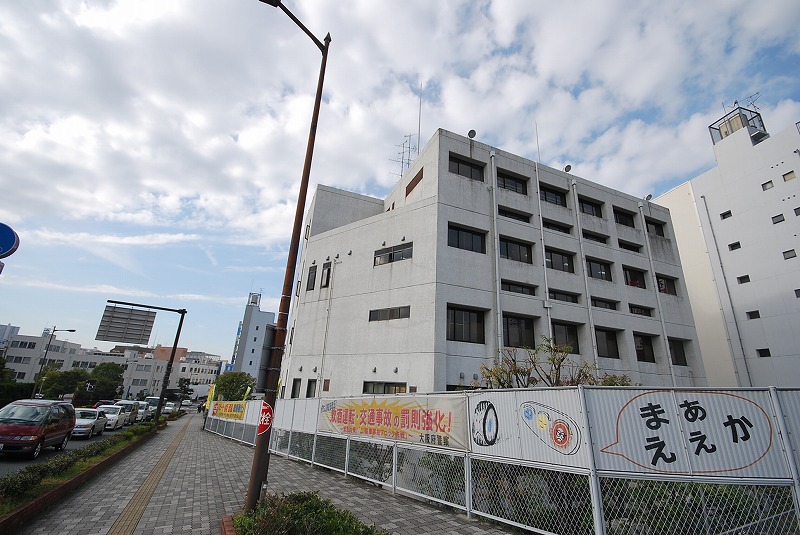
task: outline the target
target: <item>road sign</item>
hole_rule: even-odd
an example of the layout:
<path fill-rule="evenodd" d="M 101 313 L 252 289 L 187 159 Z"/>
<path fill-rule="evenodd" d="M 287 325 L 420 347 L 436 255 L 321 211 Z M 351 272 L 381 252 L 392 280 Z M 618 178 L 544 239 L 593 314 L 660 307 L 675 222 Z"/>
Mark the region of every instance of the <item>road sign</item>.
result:
<path fill-rule="evenodd" d="M 257 434 L 261 435 L 268 431 L 272 424 L 273 418 L 273 409 L 266 401 L 262 401 L 262 405 Z"/>
<path fill-rule="evenodd" d="M 7 257 L 14 253 L 17 249 L 19 245 L 19 238 L 15 231 L 8 226 L 0 222 L 0 259 Z"/>

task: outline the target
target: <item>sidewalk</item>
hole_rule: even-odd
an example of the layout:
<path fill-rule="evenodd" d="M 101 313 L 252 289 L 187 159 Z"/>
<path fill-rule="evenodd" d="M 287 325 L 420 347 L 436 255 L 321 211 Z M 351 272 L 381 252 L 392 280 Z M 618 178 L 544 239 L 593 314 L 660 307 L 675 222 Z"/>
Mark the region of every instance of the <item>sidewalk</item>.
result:
<path fill-rule="evenodd" d="M 219 534 L 221 517 L 241 511 L 249 479 L 253 452 L 252 448 L 202 430 L 203 417 L 197 414 L 190 414 L 174 422 L 126 458 L 82 487 L 70 498 L 48 510 L 18 533 L 42 535 L 157 535 L 178 533 Z M 269 490 L 273 492 L 318 491 L 320 495 L 331 500 L 338 507 L 348 509 L 368 523 L 372 523 L 400 535 L 416 535 L 420 533 L 494 535 L 514 532 L 468 519 L 465 515 L 439 509 L 421 502 L 385 491 L 334 472 L 314 468 L 273 454 L 270 459 Z"/>

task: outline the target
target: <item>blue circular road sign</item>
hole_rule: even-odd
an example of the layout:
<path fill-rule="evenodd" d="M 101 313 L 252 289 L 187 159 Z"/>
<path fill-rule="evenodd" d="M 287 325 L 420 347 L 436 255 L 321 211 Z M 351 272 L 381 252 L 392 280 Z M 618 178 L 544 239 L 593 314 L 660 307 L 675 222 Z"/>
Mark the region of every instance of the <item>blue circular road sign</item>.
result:
<path fill-rule="evenodd" d="M 0 259 L 7 257 L 14 253 L 17 249 L 19 245 L 19 238 L 15 231 L 10 227 L 0 222 Z"/>

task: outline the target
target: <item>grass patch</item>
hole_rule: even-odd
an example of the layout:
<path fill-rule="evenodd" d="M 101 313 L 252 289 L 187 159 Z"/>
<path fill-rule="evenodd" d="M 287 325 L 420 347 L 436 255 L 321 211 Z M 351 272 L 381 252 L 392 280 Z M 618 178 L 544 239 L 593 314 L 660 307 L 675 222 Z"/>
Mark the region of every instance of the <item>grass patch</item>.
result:
<path fill-rule="evenodd" d="M 234 516 L 233 523 L 237 535 L 299 535 L 314 534 L 337 535 L 387 535 L 391 532 L 366 524 L 349 511 L 337 509 L 330 500 L 322 498 L 315 492 L 300 492 L 291 494 L 268 494 L 258 503 L 253 511 Z"/>
<path fill-rule="evenodd" d="M 112 437 L 91 443 L 83 448 L 62 452 L 45 463 L 30 465 L 16 472 L 0 478 L 0 516 L 3 516 L 43 494 L 52 490 L 72 478 L 131 444 L 141 440 L 155 431 L 155 423 L 142 423 Z"/>

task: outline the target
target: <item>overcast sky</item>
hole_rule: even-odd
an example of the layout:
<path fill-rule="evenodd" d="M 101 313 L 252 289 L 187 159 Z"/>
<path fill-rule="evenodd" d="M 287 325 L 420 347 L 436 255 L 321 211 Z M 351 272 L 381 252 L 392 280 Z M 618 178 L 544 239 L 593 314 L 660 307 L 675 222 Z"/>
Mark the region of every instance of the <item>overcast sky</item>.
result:
<path fill-rule="evenodd" d="M 106 299 L 188 309 L 180 346 L 230 357 L 249 292 L 262 292 L 262 310 L 277 310 L 321 55 L 310 39 L 281 11 L 256 0 L 11 0 L 0 3 L 0 221 L 17 230 L 21 245 L 0 274 L 0 324 L 20 325 L 22 334 L 39 335 L 46 326 L 78 329 L 64 337 L 88 347 L 110 348 L 112 344 L 93 341 Z M 419 128 L 423 146 L 438 127 L 463 134 L 475 128 L 478 140 L 534 160 L 537 124 L 542 162 L 557 168 L 571 163 L 574 174 L 635 195 L 659 194 L 715 165 L 708 128 L 735 100 L 744 105 L 753 94 L 769 132 L 779 132 L 800 120 L 800 2 L 793 0 L 644 1 L 640 0 L 517 1 L 397 0 L 285 0 L 285 4 L 321 41 L 328 31 L 332 37 L 309 193 L 319 182 L 382 198 L 398 179 L 400 145 Z M 161 312 L 150 343 L 172 346 L 179 315 Z"/>

